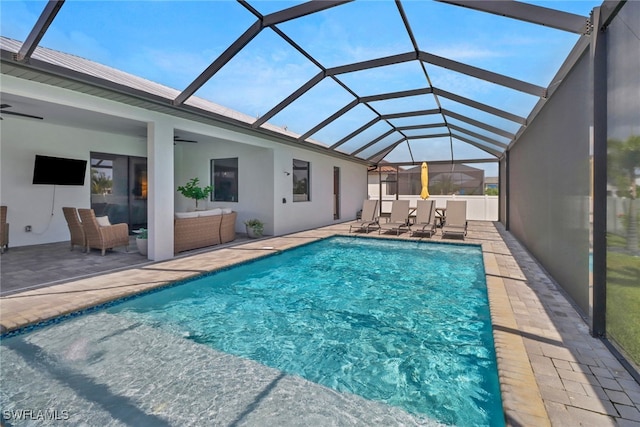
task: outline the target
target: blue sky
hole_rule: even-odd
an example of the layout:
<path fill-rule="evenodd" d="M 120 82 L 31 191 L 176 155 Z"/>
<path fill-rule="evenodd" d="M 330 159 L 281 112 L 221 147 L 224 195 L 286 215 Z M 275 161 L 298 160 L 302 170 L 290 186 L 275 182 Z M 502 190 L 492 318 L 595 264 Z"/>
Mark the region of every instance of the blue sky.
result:
<path fill-rule="evenodd" d="M 184 88 L 257 19 L 236 1 L 81 1 L 67 0 L 40 45 L 87 58 L 180 90 Z M 510 19 L 430 1 L 414 0 L 402 2 L 420 50 L 543 86 L 548 84 L 577 39 L 576 35 Z M 327 68 L 414 50 L 393 1 L 357 1 L 279 25 L 280 29 L 298 43 Z M 199 91 L 197 95 L 255 117 L 263 115 L 320 70 L 269 29 L 263 31 Z M 426 63 L 426 68 L 434 86 L 526 117 L 537 98 Z M 269 122 L 302 134 L 354 98 L 334 81 L 326 79 Z M 354 73 L 339 75 L 339 79 L 361 96 L 427 86 L 419 65 L 416 61 Z M 47 2 L 2 0 L 0 4 L 0 29 L 3 36 L 23 41 Z M 368 121 L 374 114 L 365 107 L 359 107 L 339 121 L 311 138 L 331 144 Z M 515 133 L 519 125 L 442 98 L 443 107 Z M 530 3 L 587 16 L 600 1 L 537 1 Z M 434 108 L 433 96 L 378 103 L 375 108 L 381 112 L 411 109 L 418 103 L 425 109 Z M 250 1 L 253 7 L 265 14 L 297 4 L 293 2 Z M 435 154 L 431 159 L 447 158 L 449 139 L 422 144 Z M 487 156 L 460 143 L 455 157 Z M 384 125 L 366 133 L 369 139 L 384 131 Z M 509 142 L 479 129 L 472 130 L 503 142 Z M 417 119 L 405 119 L 406 124 L 418 123 Z M 438 119 L 422 117 L 419 122 Z M 343 149 L 358 145 L 352 142 Z"/>

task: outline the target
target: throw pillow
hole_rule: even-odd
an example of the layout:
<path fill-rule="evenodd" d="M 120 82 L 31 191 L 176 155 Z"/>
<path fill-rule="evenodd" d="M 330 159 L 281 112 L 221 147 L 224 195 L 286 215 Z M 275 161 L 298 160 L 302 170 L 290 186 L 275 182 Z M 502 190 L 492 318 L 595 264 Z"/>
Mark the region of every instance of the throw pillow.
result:
<path fill-rule="evenodd" d="M 106 226 L 110 226 L 111 224 L 109 220 L 108 216 L 99 216 L 101 217 L 96 217 L 96 219 L 98 223 L 98 225 L 102 227 Z"/>
<path fill-rule="evenodd" d="M 199 215 L 198 216 L 202 217 L 206 216 L 210 216 L 221 215 L 222 213 L 221 209 L 219 208 L 214 208 L 216 209 L 212 209 L 203 211 L 199 211 Z"/>
<path fill-rule="evenodd" d="M 198 216 L 198 212 L 194 212 L 176 212 L 175 214 L 175 218 L 181 219 L 184 218 L 195 218 Z"/>

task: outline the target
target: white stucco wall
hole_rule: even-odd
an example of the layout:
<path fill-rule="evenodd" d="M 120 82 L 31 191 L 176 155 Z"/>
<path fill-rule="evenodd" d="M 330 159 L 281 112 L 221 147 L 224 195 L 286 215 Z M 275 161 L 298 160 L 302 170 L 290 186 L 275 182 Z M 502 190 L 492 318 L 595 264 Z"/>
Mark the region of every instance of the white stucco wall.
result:
<path fill-rule="evenodd" d="M 251 139 L 239 134 L 238 139 L 246 142 L 231 141 L 221 138 L 212 143 L 184 144 L 176 145 L 176 165 L 175 178 L 176 186 L 183 185 L 193 177 L 198 177 L 203 185 L 210 184 L 210 159 L 238 157 L 239 167 L 239 202 L 200 202 L 198 207 L 229 207 L 238 212 L 237 232 L 245 232 L 244 221 L 256 217 L 265 223 L 265 235 L 279 235 L 333 223 L 333 167 L 340 167 L 341 193 L 341 220 L 353 219 L 366 196 L 366 166 L 293 147 L 261 141 L 265 146 L 251 145 Z M 311 162 L 311 200 L 307 202 L 293 202 L 293 185 L 291 172 L 293 158 Z M 194 210 L 195 205 L 176 191 L 176 211 Z"/>
<path fill-rule="evenodd" d="M 274 229 L 276 234 L 282 234 L 329 224 L 333 222 L 333 203 L 334 167 L 340 168 L 340 217 L 339 221 L 355 219 L 357 211 L 362 208 L 363 201 L 366 197 L 367 183 L 367 168 L 363 165 L 359 165 L 339 159 L 291 147 L 282 146 L 275 149 L 275 162 L 274 185 L 275 189 Z M 306 161 L 310 163 L 310 201 L 300 202 L 293 202 L 293 181 L 291 175 L 287 176 L 284 172 L 292 172 L 293 159 Z M 287 202 L 282 204 L 282 198 L 286 198 Z"/>
<path fill-rule="evenodd" d="M 32 185 L 35 154 L 88 160 L 91 151 L 116 153 L 125 155 L 146 156 L 146 141 L 131 137 L 49 124 L 37 120 L 2 120 L 0 133 L 1 141 L 1 204 L 8 206 L 8 221 L 10 225 L 10 246 L 21 246 L 69 240 L 69 233 L 61 208 L 67 206 L 86 208 L 90 207 L 90 172 L 88 163 L 84 186 Z M 25 225 L 32 225 L 32 232 L 25 232 Z"/>
<path fill-rule="evenodd" d="M 175 146 L 176 160 L 175 181 L 176 187 L 185 184 L 194 177 L 198 177 L 202 186 L 211 184 L 210 172 L 210 164 L 212 159 L 230 158 L 238 157 L 238 202 L 213 202 L 208 200 L 199 202 L 199 208 L 228 207 L 239 213 L 236 225 L 236 231 L 245 233 L 244 221 L 251 218 L 260 218 L 265 224 L 265 233 L 273 234 L 273 220 L 274 188 L 271 184 L 273 175 L 273 149 L 220 139 L 212 143 L 180 144 Z M 176 191 L 176 211 L 187 211 L 194 210 L 195 206 L 193 200 L 186 198 Z"/>

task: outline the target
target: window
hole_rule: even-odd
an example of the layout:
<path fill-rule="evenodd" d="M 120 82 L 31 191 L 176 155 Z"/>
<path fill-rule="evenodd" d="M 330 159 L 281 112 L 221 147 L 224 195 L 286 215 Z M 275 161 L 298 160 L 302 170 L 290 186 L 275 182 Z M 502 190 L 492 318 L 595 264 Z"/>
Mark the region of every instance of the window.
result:
<path fill-rule="evenodd" d="M 293 202 L 310 201 L 310 163 L 304 161 L 293 159 Z"/>
<path fill-rule="evenodd" d="M 212 201 L 238 202 L 238 158 L 228 158 L 226 159 L 215 159 L 211 160 L 212 179 L 214 190 L 212 194 Z"/>

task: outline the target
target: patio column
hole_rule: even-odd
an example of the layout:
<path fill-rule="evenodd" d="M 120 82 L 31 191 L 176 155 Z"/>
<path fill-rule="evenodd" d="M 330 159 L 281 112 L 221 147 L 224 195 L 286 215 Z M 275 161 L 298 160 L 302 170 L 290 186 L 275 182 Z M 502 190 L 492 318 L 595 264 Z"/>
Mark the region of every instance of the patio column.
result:
<path fill-rule="evenodd" d="M 148 258 L 155 261 L 173 258 L 174 235 L 173 231 L 174 223 L 174 164 L 173 127 L 163 122 L 157 121 L 147 123 L 148 184 L 149 188 L 148 221 L 149 234 L 148 247 Z"/>

